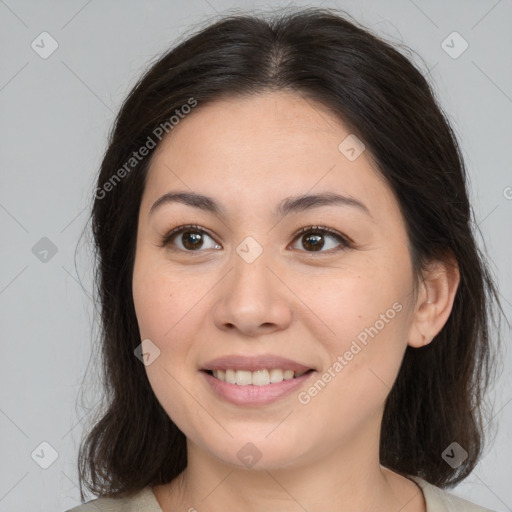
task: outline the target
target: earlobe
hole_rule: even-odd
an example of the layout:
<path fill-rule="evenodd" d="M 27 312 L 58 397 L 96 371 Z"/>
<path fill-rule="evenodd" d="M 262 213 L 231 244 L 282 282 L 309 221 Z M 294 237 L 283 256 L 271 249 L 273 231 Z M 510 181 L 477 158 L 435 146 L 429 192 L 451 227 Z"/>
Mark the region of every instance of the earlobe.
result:
<path fill-rule="evenodd" d="M 414 315 L 409 334 L 408 343 L 411 347 L 419 348 L 430 343 L 441 330 L 450 316 L 460 280 L 458 264 L 454 258 L 450 257 L 445 261 L 437 260 L 429 264 L 423 273 L 417 298 Z"/>

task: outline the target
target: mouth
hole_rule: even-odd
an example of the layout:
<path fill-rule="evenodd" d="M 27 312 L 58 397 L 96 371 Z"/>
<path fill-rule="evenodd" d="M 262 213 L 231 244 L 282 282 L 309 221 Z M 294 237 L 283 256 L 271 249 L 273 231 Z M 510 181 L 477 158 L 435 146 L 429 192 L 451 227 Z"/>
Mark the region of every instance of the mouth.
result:
<path fill-rule="evenodd" d="M 289 369 L 273 368 L 265 368 L 254 371 L 235 369 L 227 369 L 203 370 L 216 379 L 232 384 L 243 386 L 253 385 L 254 386 L 263 386 L 281 383 L 286 380 L 290 380 L 299 378 L 313 371 L 313 369 L 309 369 L 304 371 L 297 371 Z"/>
<path fill-rule="evenodd" d="M 284 357 L 269 354 L 263 355 L 245 355 L 235 354 L 217 358 L 206 363 L 200 367 L 200 373 L 204 376 L 205 382 L 209 388 L 217 397 L 234 405 L 251 407 L 268 405 L 276 401 L 288 399 L 298 390 L 303 387 L 316 371 L 316 369 Z"/>

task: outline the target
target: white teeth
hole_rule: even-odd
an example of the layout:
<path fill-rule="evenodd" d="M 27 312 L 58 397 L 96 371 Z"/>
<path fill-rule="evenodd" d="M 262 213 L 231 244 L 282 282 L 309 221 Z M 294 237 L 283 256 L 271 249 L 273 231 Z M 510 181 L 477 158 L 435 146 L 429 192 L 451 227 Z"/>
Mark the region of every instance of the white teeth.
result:
<path fill-rule="evenodd" d="M 226 382 L 230 383 L 231 384 L 236 384 L 236 371 L 231 369 L 227 369 L 225 374 Z"/>
<path fill-rule="evenodd" d="M 226 381 L 226 372 L 223 370 L 214 370 L 213 373 L 214 377 L 218 378 L 219 380 Z"/>
<path fill-rule="evenodd" d="M 282 381 L 283 379 L 283 370 L 279 369 L 271 369 L 270 372 L 270 382 L 273 383 L 278 383 Z"/>
<path fill-rule="evenodd" d="M 213 370 L 213 376 L 221 381 L 225 381 L 231 384 L 263 386 L 273 383 L 278 383 L 284 380 L 290 380 L 296 377 L 302 376 L 305 372 L 295 372 L 291 370 L 274 369 L 263 369 L 252 372 L 247 370 L 235 370 L 231 369 L 223 370 Z"/>
<path fill-rule="evenodd" d="M 265 369 L 261 370 L 260 370 L 253 372 L 252 373 L 252 384 L 258 386 L 268 385 L 270 382 L 270 378 L 269 371 Z"/>
<path fill-rule="evenodd" d="M 251 371 L 241 370 L 236 370 L 236 384 L 239 385 L 248 385 L 252 384 L 252 373 Z"/>

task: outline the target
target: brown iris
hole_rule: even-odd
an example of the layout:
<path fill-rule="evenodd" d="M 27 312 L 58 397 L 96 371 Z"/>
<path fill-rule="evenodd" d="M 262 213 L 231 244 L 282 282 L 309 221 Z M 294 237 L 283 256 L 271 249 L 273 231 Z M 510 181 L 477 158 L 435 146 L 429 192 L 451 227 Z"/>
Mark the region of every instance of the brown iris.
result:
<path fill-rule="evenodd" d="M 183 245 L 186 249 L 192 250 L 200 248 L 203 244 L 203 235 L 196 231 L 190 230 L 184 232 L 181 234 Z"/>
<path fill-rule="evenodd" d="M 314 251 L 317 251 L 323 248 L 324 244 L 323 235 L 321 234 L 310 234 L 312 233 L 302 236 L 304 248 Z"/>

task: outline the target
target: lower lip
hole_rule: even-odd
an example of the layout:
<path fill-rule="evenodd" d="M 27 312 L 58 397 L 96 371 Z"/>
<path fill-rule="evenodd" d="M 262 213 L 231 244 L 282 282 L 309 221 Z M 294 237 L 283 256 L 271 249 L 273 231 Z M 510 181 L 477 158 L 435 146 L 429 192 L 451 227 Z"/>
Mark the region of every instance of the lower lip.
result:
<path fill-rule="evenodd" d="M 243 406 L 250 406 L 265 405 L 276 401 L 283 397 L 292 393 L 302 386 L 305 381 L 310 378 L 314 372 L 312 371 L 299 377 L 282 381 L 278 383 L 274 383 L 262 386 L 250 385 L 241 385 L 233 384 L 220 380 L 205 372 L 201 371 L 206 381 L 217 395 L 223 399 L 236 405 Z"/>

